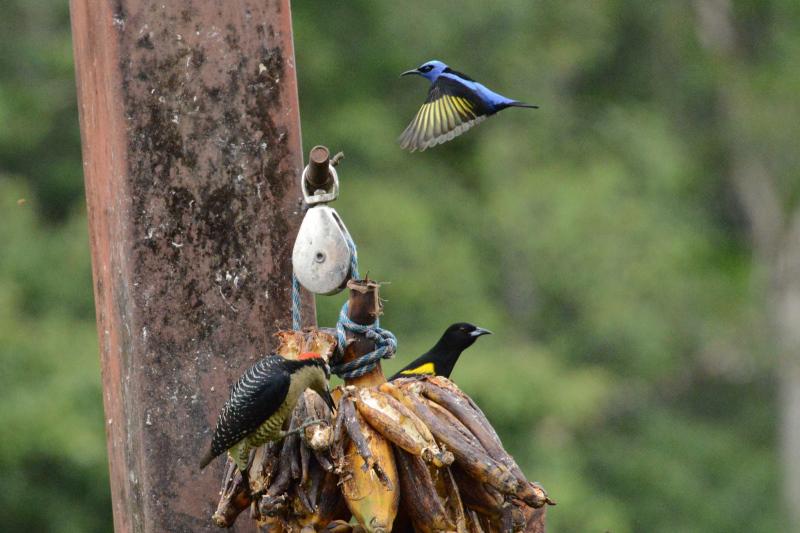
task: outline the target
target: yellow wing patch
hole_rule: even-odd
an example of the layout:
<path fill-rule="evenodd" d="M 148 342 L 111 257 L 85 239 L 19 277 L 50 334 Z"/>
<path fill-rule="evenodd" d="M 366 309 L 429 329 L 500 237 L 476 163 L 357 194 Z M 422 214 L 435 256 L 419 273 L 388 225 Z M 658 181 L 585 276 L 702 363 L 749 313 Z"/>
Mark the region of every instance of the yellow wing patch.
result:
<path fill-rule="evenodd" d="M 404 375 L 409 374 L 435 374 L 434 365 L 433 363 L 426 363 L 418 367 L 408 370 L 403 371 L 400 373 Z"/>
<path fill-rule="evenodd" d="M 412 152 L 418 148 L 421 152 L 427 148 L 454 138 L 486 118 L 486 115 L 478 115 L 478 110 L 474 103 L 462 97 L 445 95 L 439 99 L 423 104 L 414 119 L 399 138 L 402 148 L 409 148 Z"/>

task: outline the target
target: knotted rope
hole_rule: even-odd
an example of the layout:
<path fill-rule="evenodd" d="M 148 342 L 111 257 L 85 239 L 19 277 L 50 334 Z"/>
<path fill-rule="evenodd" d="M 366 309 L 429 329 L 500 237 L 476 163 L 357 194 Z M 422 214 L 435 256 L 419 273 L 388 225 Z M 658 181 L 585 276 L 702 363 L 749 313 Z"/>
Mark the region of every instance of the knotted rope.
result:
<path fill-rule="evenodd" d="M 349 302 L 345 302 L 340 312 L 337 324 L 337 351 L 331 358 L 331 372 L 345 380 L 353 379 L 364 375 L 371 371 L 383 359 L 390 359 L 395 356 L 397 345 L 396 339 L 390 331 L 380 328 L 379 321 L 367 326 L 357 324 L 348 318 L 348 312 Z M 375 350 L 347 363 L 342 363 L 346 344 L 346 331 L 357 333 L 365 333 L 368 339 L 375 341 Z"/>

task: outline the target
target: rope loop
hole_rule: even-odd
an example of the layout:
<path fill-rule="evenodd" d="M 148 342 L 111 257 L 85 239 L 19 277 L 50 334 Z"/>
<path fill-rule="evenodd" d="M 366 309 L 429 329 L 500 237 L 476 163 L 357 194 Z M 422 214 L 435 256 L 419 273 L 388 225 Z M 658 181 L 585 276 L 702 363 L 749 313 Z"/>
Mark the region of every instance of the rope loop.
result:
<path fill-rule="evenodd" d="M 380 327 L 378 319 L 373 325 L 360 325 L 347 318 L 349 302 L 345 302 L 340 312 L 337 328 L 337 351 L 331 358 L 331 372 L 343 379 L 348 380 L 362 376 L 372 371 L 382 359 L 391 359 L 396 355 L 397 342 L 395 337 L 391 332 Z M 348 363 L 342 363 L 346 344 L 346 331 L 366 334 L 368 339 L 375 341 L 375 350 Z"/>

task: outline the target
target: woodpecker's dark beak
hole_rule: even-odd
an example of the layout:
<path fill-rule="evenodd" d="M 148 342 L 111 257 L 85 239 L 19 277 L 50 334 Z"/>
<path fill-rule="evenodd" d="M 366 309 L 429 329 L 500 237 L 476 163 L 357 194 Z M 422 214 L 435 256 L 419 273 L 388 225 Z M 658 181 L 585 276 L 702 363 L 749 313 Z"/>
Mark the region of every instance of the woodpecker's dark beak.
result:
<path fill-rule="evenodd" d="M 322 393 L 320 395 L 324 401 L 331 411 L 335 411 L 336 409 L 334 402 L 329 390 L 325 389 L 326 390 Z"/>
<path fill-rule="evenodd" d="M 492 334 L 492 332 L 488 330 L 481 328 L 477 327 L 474 331 L 470 333 L 470 336 L 474 337 L 478 337 L 483 335 Z"/>
<path fill-rule="evenodd" d="M 422 74 L 417 70 L 419 69 L 414 69 L 405 72 L 401 74 L 401 77 L 404 76 L 412 74 Z"/>

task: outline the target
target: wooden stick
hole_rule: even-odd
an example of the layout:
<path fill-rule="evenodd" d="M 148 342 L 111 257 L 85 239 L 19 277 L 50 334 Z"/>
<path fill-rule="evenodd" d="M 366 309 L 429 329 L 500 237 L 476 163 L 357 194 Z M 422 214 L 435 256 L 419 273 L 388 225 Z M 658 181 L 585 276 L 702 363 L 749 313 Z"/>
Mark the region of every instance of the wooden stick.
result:
<path fill-rule="evenodd" d="M 358 325 L 369 325 L 374 324 L 383 311 L 379 295 L 380 282 L 366 279 L 348 281 L 347 286 L 350 290 L 348 317 Z M 354 333 L 347 331 L 347 345 L 344 356 L 344 362 L 350 362 L 373 351 L 375 347 L 375 342 L 368 339 L 364 333 Z M 371 371 L 364 375 L 350 380 L 346 380 L 346 385 L 363 386 L 378 385 L 387 382 L 379 362 Z"/>

